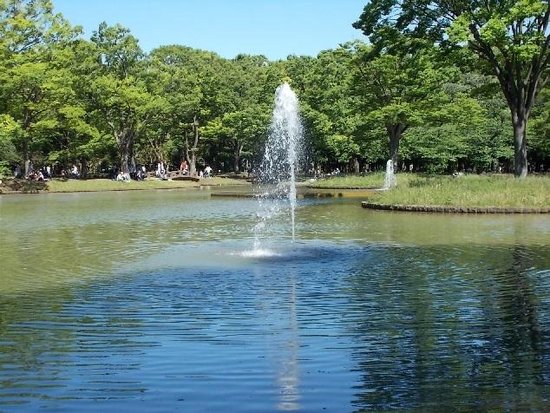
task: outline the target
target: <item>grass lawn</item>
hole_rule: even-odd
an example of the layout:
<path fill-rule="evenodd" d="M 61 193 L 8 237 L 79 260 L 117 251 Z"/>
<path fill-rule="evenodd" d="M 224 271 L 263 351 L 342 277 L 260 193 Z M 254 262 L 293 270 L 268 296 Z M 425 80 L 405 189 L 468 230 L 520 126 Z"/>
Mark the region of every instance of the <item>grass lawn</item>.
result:
<path fill-rule="evenodd" d="M 155 179 L 148 179 L 144 181 L 138 181 L 122 182 L 105 179 L 101 179 L 79 180 L 71 179 L 64 181 L 55 179 L 47 183 L 48 191 L 52 193 L 61 192 L 87 192 L 110 191 L 142 190 L 163 189 L 177 189 L 196 188 L 202 185 L 217 186 L 242 185 L 248 185 L 246 181 L 226 178 L 213 177 L 203 179 L 199 182 L 174 180 L 175 181 L 166 181 Z"/>
<path fill-rule="evenodd" d="M 444 176 L 427 177 L 416 174 L 397 174 L 397 187 L 387 191 L 374 192 L 368 200 L 375 203 L 398 205 L 414 205 L 437 206 L 519 208 L 545 208 L 550 207 L 550 176 L 529 176 L 525 179 L 521 180 L 509 175 L 467 175 L 458 177 Z M 316 182 L 313 185 L 327 188 L 346 187 L 382 187 L 384 179 L 384 173 L 375 174 L 364 177 L 338 177 Z"/>
<path fill-rule="evenodd" d="M 315 188 L 328 188 L 326 189 L 335 188 L 379 188 L 383 186 L 385 173 L 381 172 L 376 172 L 363 176 L 350 175 L 342 176 L 337 176 L 306 183 L 309 186 Z"/>

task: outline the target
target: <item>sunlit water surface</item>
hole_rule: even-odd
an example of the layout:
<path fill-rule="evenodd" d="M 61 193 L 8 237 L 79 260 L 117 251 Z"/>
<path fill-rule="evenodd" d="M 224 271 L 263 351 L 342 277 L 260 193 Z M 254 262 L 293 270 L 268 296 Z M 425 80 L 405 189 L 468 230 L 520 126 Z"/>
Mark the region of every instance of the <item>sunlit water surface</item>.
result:
<path fill-rule="evenodd" d="M 542 215 L 518 216 L 419 215 L 362 210 L 359 200 L 300 200 L 296 213 L 296 242 L 292 243 L 287 216 L 270 224 L 271 233 L 259 250 L 252 249 L 256 204 L 252 199 L 210 198 L 209 191 L 134 192 L 0 197 L 0 412 L 118 412 L 122 411 L 257 412 L 296 411 L 304 412 L 403 411 L 542 411 L 550 409 L 550 218 Z"/>

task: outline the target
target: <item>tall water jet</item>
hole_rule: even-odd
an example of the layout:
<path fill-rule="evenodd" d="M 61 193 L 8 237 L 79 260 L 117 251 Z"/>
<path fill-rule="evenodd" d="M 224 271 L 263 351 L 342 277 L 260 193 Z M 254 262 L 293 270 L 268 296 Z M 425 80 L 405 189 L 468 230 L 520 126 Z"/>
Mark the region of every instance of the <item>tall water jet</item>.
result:
<path fill-rule="evenodd" d="M 258 220 L 254 229 L 255 239 L 254 250 L 259 250 L 262 237 L 265 233 L 267 223 L 273 218 L 286 210 L 290 210 L 290 220 L 292 240 L 295 240 L 296 179 L 299 158 L 298 154 L 302 139 L 302 126 L 299 114 L 299 105 L 297 97 L 288 84 L 284 83 L 277 88 L 275 94 L 275 106 L 273 111 L 272 120 L 263 158 L 257 174 L 260 186 L 257 195 L 259 201 Z"/>
<path fill-rule="evenodd" d="M 397 183 L 394 170 L 394 164 L 392 159 L 391 159 L 387 161 L 386 168 L 385 176 L 384 185 L 382 189 L 387 190 L 392 188 L 396 186 L 398 184 Z"/>

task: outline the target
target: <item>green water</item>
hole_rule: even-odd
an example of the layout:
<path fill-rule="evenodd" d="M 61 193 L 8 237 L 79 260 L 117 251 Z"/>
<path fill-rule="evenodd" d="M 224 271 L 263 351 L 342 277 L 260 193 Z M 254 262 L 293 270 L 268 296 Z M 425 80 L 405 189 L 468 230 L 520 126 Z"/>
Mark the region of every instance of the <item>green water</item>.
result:
<path fill-rule="evenodd" d="M 296 242 L 292 243 L 287 214 L 272 221 L 262 245 L 269 255 L 253 255 L 257 205 L 254 199 L 210 197 L 210 190 L 0 196 L 0 411 L 244 411 L 450 411 L 542 411 L 550 407 L 550 217 L 543 215 L 431 215 L 362 210 L 359 199 L 300 199 L 296 213 Z"/>

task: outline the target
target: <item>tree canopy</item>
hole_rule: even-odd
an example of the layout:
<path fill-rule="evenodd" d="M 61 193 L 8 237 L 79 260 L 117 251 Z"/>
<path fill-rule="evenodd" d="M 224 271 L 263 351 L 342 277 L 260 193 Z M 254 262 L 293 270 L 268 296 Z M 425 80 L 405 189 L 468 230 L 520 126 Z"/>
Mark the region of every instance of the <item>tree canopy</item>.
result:
<path fill-rule="evenodd" d="M 398 169 L 443 173 L 456 171 L 514 171 L 517 176 L 550 168 L 548 66 L 549 62 L 548 1 L 532 0 L 475 2 L 399 0 L 372 0 L 354 25 L 369 37 L 369 43 L 354 41 L 312 56 L 292 56 L 273 62 L 264 56 L 241 54 L 230 59 L 183 45 L 166 45 L 144 53 L 138 40 L 125 26 L 101 23 L 89 39 L 55 10 L 52 0 L 0 0 L 0 176 L 25 167 L 50 167 L 56 175 L 77 166 L 83 176 L 105 176 L 114 170 L 132 173 L 139 165 L 151 169 L 161 162 L 173 170 L 186 160 L 192 174 L 209 165 L 216 171 L 236 173 L 253 170 L 259 161 L 268 133 L 275 89 L 283 82 L 288 82 L 299 97 L 305 142 L 302 173 L 341 171 L 360 172 L 383 168 L 390 157 Z"/>
<path fill-rule="evenodd" d="M 488 70 L 497 78 L 502 93 L 510 109 L 514 136 L 515 158 L 515 174 L 521 178 L 528 173 L 527 144 L 527 123 L 538 95 L 549 79 L 550 51 L 550 33 L 548 25 L 550 16 L 550 2 L 546 0 L 451 1 L 397 0 L 372 0 L 365 7 L 358 21 L 353 26 L 362 30 L 380 50 L 395 48 L 400 43 L 395 39 L 402 36 L 415 40 L 427 40 L 442 47 L 467 47 L 480 58 L 480 70 Z"/>

